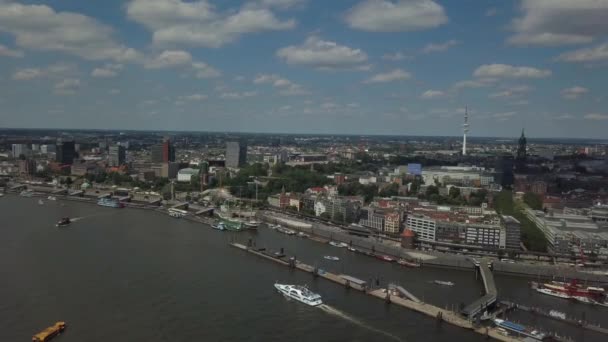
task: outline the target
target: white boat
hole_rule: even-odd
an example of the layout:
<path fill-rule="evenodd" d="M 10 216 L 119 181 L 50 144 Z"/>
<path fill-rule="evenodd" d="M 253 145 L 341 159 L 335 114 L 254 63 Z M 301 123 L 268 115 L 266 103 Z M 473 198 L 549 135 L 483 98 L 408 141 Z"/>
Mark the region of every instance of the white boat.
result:
<path fill-rule="evenodd" d="M 354 248 L 349 246 L 348 249 L 348 250 L 352 252 L 356 252 L 357 250 Z"/>
<path fill-rule="evenodd" d="M 341 242 L 330 241 L 329 244 L 332 246 L 341 248 L 345 248 L 349 246 L 348 244 Z"/>
<path fill-rule="evenodd" d="M 587 297 L 581 296 L 575 296 L 571 297 L 573 298 L 579 302 L 586 304 L 596 304 L 597 302 Z"/>
<path fill-rule="evenodd" d="M 296 233 L 296 231 L 287 228 L 283 228 L 279 226 L 277 229 L 277 231 L 278 231 L 285 234 L 290 235 L 295 235 Z"/>
<path fill-rule="evenodd" d="M 339 261 L 340 259 L 339 257 L 335 256 L 324 256 L 325 259 L 333 261 Z"/>
<path fill-rule="evenodd" d="M 249 220 L 251 221 L 244 222 L 244 225 L 249 229 L 257 229 L 260 224 L 260 222 L 253 220 Z"/>
<path fill-rule="evenodd" d="M 56 201 L 58 199 L 54 196 L 48 196 L 48 198 L 47 199 L 52 201 Z"/>
<path fill-rule="evenodd" d="M 41 200 L 43 199 L 39 199 L 38 202 L 39 205 L 43 205 L 45 203 Z"/>
<path fill-rule="evenodd" d="M 286 297 L 291 298 L 308 305 L 313 306 L 317 306 L 323 304 L 322 299 L 320 295 L 313 292 L 309 290 L 306 286 L 294 285 L 281 284 L 275 283 L 274 285 L 277 290 Z"/>
<path fill-rule="evenodd" d="M 537 288 L 536 291 L 543 294 L 547 295 L 564 299 L 568 299 L 572 298 L 570 295 L 549 289 L 545 288 Z"/>
<path fill-rule="evenodd" d="M 276 224 L 268 224 L 268 228 L 275 230 L 281 227 L 280 225 Z"/>
<path fill-rule="evenodd" d="M 455 285 L 454 283 L 450 281 L 434 280 L 433 282 L 438 285 L 450 286 L 454 286 Z"/>
<path fill-rule="evenodd" d="M 551 317 L 558 318 L 564 320 L 566 319 L 566 314 L 562 312 L 555 310 L 550 310 L 549 314 Z"/>
<path fill-rule="evenodd" d="M 219 222 L 218 224 L 212 225 L 212 228 L 218 230 L 222 231 L 226 230 L 226 229 L 223 222 Z"/>
<path fill-rule="evenodd" d="M 307 238 L 309 237 L 309 235 L 305 233 L 301 232 L 300 231 L 297 235 L 298 237 Z"/>

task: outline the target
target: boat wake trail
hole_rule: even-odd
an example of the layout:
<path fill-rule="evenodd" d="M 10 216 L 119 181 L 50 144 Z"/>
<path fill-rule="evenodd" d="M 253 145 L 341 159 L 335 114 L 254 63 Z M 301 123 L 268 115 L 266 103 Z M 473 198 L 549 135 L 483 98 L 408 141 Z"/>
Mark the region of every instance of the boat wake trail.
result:
<path fill-rule="evenodd" d="M 322 304 L 317 307 L 331 315 L 341 318 L 366 329 L 383 335 L 390 338 L 396 341 L 403 342 L 401 338 L 382 330 L 374 328 L 342 311 L 330 306 L 326 304 Z"/>
<path fill-rule="evenodd" d="M 86 217 L 76 217 L 74 218 L 70 218 L 70 221 L 75 222 L 79 221 L 85 218 Z"/>

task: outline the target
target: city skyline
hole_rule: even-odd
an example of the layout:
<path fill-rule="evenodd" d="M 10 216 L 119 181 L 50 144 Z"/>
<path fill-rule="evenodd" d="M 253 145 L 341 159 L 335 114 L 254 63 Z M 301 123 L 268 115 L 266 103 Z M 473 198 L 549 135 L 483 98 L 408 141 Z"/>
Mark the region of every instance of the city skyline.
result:
<path fill-rule="evenodd" d="M 106 1 L 103 8 L 73 0 L 56 3 L 49 1 L 23 2 L 0 0 L 0 127 L 250 132 L 271 133 L 461 136 L 464 111 L 468 105 L 470 131 L 467 136 L 517 137 L 523 126 L 529 137 L 603 138 L 608 127 L 608 114 L 601 80 L 606 78 L 608 24 L 602 19 L 608 15 L 608 1 L 462 1 L 457 4 L 446 1 L 416 0 L 410 1 L 366 0 L 334 2 L 307 0 L 197 1 L 167 0 Z"/>

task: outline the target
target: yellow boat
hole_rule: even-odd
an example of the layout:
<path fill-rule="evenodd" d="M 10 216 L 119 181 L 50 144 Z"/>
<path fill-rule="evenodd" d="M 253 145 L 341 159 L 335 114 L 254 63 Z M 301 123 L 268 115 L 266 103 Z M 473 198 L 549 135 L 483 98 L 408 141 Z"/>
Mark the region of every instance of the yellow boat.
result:
<path fill-rule="evenodd" d="M 62 321 L 58 321 L 54 325 L 47 328 L 41 332 L 33 336 L 32 341 L 35 342 L 45 342 L 49 341 L 54 337 L 64 331 L 66 327 L 66 323 Z"/>

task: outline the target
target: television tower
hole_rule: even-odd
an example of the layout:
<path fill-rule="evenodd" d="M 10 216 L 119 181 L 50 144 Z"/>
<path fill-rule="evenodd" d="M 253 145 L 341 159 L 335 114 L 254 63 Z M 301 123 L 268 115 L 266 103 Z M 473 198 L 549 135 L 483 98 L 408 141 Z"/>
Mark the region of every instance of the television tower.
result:
<path fill-rule="evenodd" d="M 466 152 L 467 134 L 469 132 L 468 115 L 468 107 L 465 106 L 465 110 L 463 128 L 463 139 L 462 154 L 463 156 L 467 154 Z"/>

